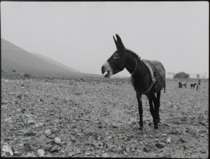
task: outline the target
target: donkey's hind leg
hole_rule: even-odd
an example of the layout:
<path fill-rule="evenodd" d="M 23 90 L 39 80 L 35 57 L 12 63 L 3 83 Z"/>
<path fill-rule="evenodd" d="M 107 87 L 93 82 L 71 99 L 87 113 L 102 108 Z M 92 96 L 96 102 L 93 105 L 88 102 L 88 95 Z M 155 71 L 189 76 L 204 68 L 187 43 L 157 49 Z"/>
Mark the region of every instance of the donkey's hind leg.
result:
<path fill-rule="evenodd" d="M 160 105 L 160 101 L 161 91 L 158 91 L 157 94 L 157 104 L 155 108 L 156 109 L 157 117 L 157 123 L 161 122 L 160 121 L 159 111 Z"/>
<path fill-rule="evenodd" d="M 150 93 L 149 97 L 148 95 L 150 110 L 150 112 L 153 118 L 154 128 L 157 129 L 158 127 L 157 122 L 156 118 L 157 120 L 157 116 L 155 106 L 157 105 L 157 101 L 155 95 L 156 94 Z"/>

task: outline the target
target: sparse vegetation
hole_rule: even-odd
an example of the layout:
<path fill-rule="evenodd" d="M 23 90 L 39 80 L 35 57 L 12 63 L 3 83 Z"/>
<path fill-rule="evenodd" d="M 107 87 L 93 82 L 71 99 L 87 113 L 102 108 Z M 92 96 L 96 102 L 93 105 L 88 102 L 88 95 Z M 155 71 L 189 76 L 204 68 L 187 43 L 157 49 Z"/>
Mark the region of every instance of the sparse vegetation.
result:
<path fill-rule="evenodd" d="M 180 72 L 176 74 L 175 73 L 174 78 L 190 78 L 189 74 L 188 74 L 184 72 Z"/>
<path fill-rule="evenodd" d="M 28 74 L 26 72 L 23 76 L 23 77 L 28 78 L 32 77 Z"/>

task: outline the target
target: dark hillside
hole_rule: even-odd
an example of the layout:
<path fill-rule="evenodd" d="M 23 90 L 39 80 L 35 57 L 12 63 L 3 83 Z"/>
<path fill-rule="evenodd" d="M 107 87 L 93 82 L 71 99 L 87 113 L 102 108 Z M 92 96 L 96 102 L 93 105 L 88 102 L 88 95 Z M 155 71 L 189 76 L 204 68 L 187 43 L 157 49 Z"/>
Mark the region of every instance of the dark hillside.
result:
<path fill-rule="evenodd" d="M 67 77 L 78 76 L 82 76 L 83 74 L 75 69 L 66 66 L 47 57 L 41 56 L 43 55 L 34 54 L 30 53 L 6 40 L 2 39 L 1 40 L 2 49 L 1 47 L 2 56 L 1 54 L 2 60 L 1 70 L 4 72 L 10 72 L 14 71 L 20 73 L 25 73 L 33 76 L 44 77 Z"/>

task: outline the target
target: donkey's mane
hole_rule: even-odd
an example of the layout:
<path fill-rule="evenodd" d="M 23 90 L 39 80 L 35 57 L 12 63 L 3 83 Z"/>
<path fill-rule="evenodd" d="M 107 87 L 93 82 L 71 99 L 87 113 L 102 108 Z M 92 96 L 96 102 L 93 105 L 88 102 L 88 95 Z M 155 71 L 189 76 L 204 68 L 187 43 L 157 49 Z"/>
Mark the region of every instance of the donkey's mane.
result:
<path fill-rule="evenodd" d="M 140 58 L 137 54 L 132 51 L 128 49 L 126 49 L 126 51 L 139 60 L 140 60 Z"/>

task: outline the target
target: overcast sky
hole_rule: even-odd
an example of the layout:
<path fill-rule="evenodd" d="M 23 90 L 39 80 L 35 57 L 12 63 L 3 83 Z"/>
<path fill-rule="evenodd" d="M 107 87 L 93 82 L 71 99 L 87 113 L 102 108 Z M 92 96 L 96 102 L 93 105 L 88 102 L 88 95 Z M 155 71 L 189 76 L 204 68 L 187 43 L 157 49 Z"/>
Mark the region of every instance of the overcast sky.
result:
<path fill-rule="evenodd" d="M 113 54 L 116 49 L 112 36 L 116 34 L 120 35 L 125 47 L 137 53 L 141 58 L 151 60 L 155 59 L 161 61 L 165 67 L 167 72 L 172 72 L 176 73 L 182 71 L 189 73 L 206 73 L 208 77 L 209 67 L 209 2 L 1 2 L 1 37 L 21 47 L 27 51 L 44 55 L 73 68 L 80 70 L 81 72 L 101 74 L 101 67 L 109 57 Z M 124 70 L 119 76 L 129 76 L 128 70 Z"/>

